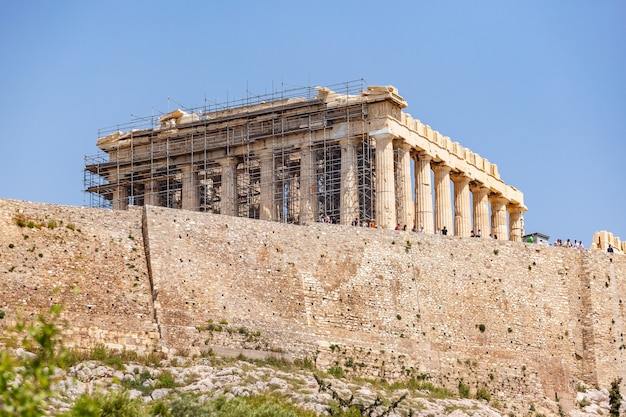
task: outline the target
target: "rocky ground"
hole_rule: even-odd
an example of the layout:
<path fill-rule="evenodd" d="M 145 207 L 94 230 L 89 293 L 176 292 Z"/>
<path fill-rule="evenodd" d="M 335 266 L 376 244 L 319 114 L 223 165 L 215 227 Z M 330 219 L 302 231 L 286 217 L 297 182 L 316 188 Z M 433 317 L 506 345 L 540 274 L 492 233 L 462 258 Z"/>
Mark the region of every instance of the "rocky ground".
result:
<path fill-rule="evenodd" d="M 107 366 L 97 361 L 88 361 L 77 364 L 66 371 L 59 371 L 58 388 L 63 394 L 52 404 L 57 411 L 67 410 L 76 398 L 85 393 L 109 392 L 113 390 L 128 389 L 132 398 L 142 397 L 146 402 L 163 398 L 172 399 L 185 393 L 194 393 L 205 399 L 211 399 L 222 395 L 227 397 L 248 396 L 271 393 L 278 394 L 295 405 L 315 411 L 319 415 L 327 415 L 327 405 L 333 401 L 332 391 L 345 401 L 353 396 L 353 402 L 370 406 L 378 396 L 384 400 L 379 409 L 380 414 L 402 396 L 406 396 L 388 416 L 407 416 L 412 409 L 414 416 L 491 417 L 521 415 L 540 417 L 559 414 L 558 405 L 546 403 L 546 408 L 516 411 L 494 408 L 500 407 L 497 401 L 492 401 L 490 406 L 486 400 L 464 399 L 453 396 L 446 398 L 440 393 L 406 387 L 393 390 L 389 385 L 368 381 L 342 379 L 323 374 L 320 378 L 324 386 L 330 384 L 330 389 L 322 389 L 312 370 L 285 366 L 270 366 L 266 364 L 256 364 L 243 360 L 221 361 L 210 358 L 184 359 L 180 358 L 167 366 L 151 367 L 139 364 L 127 364 L 115 367 Z M 568 414 L 574 417 L 609 416 L 609 402 L 607 390 L 589 390 L 578 393 L 577 408 Z"/>

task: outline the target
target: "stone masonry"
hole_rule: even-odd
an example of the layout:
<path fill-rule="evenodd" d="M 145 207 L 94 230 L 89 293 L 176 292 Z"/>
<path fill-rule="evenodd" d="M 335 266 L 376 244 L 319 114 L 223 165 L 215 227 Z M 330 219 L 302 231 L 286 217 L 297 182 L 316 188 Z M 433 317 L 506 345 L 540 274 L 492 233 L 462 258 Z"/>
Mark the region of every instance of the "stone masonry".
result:
<path fill-rule="evenodd" d="M 18 314 L 32 314 L 54 303 L 62 303 L 68 324 L 65 332 L 69 344 L 84 347 L 100 342 L 117 348 L 195 353 L 209 349 L 235 355 L 281 355 L 291 359 L 311 358 L 320 370 L 339 365 L 351 374 L 392 380 L 409 375 L 428 375 L 436 382 L 455 390 L 461 380 L 473 390 L 484 388 L 502 400 L 524 405 L 545 398 L 560 398 L 565 407 L 574 401 L 578 381 L 606 388 L 615 377 L 626 376 L 624 331 L 626 290 L 626 256 L 598 251 L 582 251 L 514 242 L 323 224 L 300 226 L 149 206 L 121 212 L 0 200 L 0 260 L 5 283 L 0 290 L 0 309 L 7 314 L 0 326 L 9 325 Z M 48 221 L 56 219 L 56 227 L 48 228 Z"/>
<path fill-rule="evenodd" d="M 415 227 L 433 235 L 444 229 L 457 236 L 469 237 L 474 229 L 485 237 L 492 234 L 503 240 L 521 241 L 522 215 L 526 211 L 522 192 L 501 179 L 496 165 L 403 112 L 408 105 L 394 86 L 370 86 L 355 91 L 337 92 L 323 86 L 304 92 L 313 97 L 270 98 L 252 103 L 243 103 L 214 110 L 200 109 L 185 111 L 178 109 L 151 121 L 144 129 L 132 124 L 128 129 L 102 132 L 96 144 L 103 153 L 86 159 L 86 189 L 97 201 L 114 209 L 150 205 L 306 225 L 325 217 L 344 225 L 367 222 L 386 229 Z"/>

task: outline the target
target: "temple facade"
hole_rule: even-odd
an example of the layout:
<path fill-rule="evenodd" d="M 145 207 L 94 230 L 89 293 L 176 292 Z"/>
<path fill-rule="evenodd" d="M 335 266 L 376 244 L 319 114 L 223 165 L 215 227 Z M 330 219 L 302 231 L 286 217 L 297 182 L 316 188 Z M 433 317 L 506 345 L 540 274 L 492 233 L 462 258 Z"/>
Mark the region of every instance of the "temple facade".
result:
<path fill-rule="evenodd" d="M 393 86 L 362 86 L 346 83 L 341 85 L 294 90 L 209 108 L 172 111 L 157 118 L 142 119 L 100 134 L 96 144 L 104 153 L 85 159 L 85 189 L 89 193 L 91 206 L 107 206 L 120 211 L 131 205 L 151 205 L 302 224 L 323 220 L 347 225 L 358 224 L 392 229 L 397 227 L 437 233 L 445 227 L 450 235 L 469 236 L 480 231 L 482 236 L 496 235 L 500 239 L 521 240 L 525 208 L 522 192 L 501 180 L 496 165 L 403 112 L 408 105 Z"/>

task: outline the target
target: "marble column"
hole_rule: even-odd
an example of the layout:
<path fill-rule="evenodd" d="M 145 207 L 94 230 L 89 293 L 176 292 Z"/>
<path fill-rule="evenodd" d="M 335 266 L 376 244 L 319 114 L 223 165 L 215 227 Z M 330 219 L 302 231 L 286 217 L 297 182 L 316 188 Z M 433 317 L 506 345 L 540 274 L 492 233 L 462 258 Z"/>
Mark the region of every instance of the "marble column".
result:
<path fill-rule="evenodd" d="M 414 215 L 414 206 L 412 195 L 412 191 L 411 170 L 410 166 L 411 160 L 411 146 L 403 142 L 398 147 L 397 177 L 398 183 L 396 184 L 397 208 L 398 223 L 401 227 L 406 225 L 408 230 L 411 230 L 415 222 Z"/>
<path fill-rule="evenodd" d="M 471 227 L 470 189 L 469 188 L 470 178 L 462 174 L 452 174 L 451 178 L 454 184 L 454 234 L 457 236 L 466 237 L 470 237 Z"/>
<path fill-rule="evenodd" d="M 300 192 L 299 223 L 303 225 L 312 223 L 316 221 L 318 216 L 318 196 L 316 175 L 315 168 L 315 153 L 309 148 L 305 148 L 301 150 L 300 169 Z"/>
<path fill-rule="evenodd" d="M 199 203 L 198 197 L 197 180 L 197 174 L 191 166 L 186 165 L 181 168 L 182 174 L 182 208 L 188 210 L 197 210 Z"/>
<path fill-rule="evenodd" d="M 159 202 L 158 193 L 158 182 L 153 179 L 149 179 L 145 184 L 145 204 L 147 205 L 158 206 Z"/>
<path fill-rule="evenodd" d="M 341 197 L 340 216 L 340 223 L 344 225 L 350 225 L 355 219 L 359 219 L 358 175 L 357 168 L 357 156 L 356 139 L 348 139 L 340 141 L 341 151 L 341 186 L 340 193 Z"/>
<path fill-rule="evenodd" d="M 222 168 L 221 183 L 221 202 L 220 213 L 225 215 L 238 216 L 237 186 L 236 181 L 236 175 L 238 160 L 236 157 L 227 157 L 219 161 Z"/>
<path fill-rule="evenodd" d="M 375 157 L 376 182 L 375 209 L 376 225 L 381 228 L 394 229 L 396 225 L 396 215 L 395 192 L 393 142 L 393 136 L 386 134 L 382 134 L 375 137 L 376 142 Z"/>
<path fill-rule="evenodd" d="M 450 167 L 442 163 L 435 163 L 433 165 L 435 189 L 435 230 L 441 231 L 445 225 L 448 230 L 453 227 L 452 214 L 452 207 L 450 181 Z"/>
<path fill-rule="evenodd" d="M 418 231 L 423 227 L 426 233 L 434 233 L 433 222 L 433 211 L 430 162 L 432 157 L 424 152 L 419 152 L 417 156 L 415 171 L 416 217 L 416 226 Z"/>
<path fill-rule="evenodd" d="M 480 231 L 482 238 L 488 236 L 490 229 L 488 193 L 489 189 L 481 184 L 478 184 L 470 188 L 473 195 L 473 210 L 474 220 L 473 229 L 476 234 Z"/>
<path fill-rule="evenodd" d="M 491 232 L 499 239 L 504 240 L 508 240 L 508 232 L 506 212 L 506 206 L 507 200 L 501 196 L 496 195 L 489 198 L 491 206 Z"/>
<path fill-rule="evenodd" d="M 523 211 L 519 205 L 514 204 L 510 204 L 506 207 L 509 214 L 509 220 L 510 240 L 520 242 L 522 238 L 522 219 Z"/>
<path fill-rule="evenodd" d="M 128 204 L 129 192 L 127 185 L 121 185 L 115 187 L 113 191 L 112 209 L 117 210 L 124 210 L 128 208 Z"/>
<path fill-rule="evenodd" d="M 259 153 L 260 165 L 260 187 L 259 208 L 260 212 L 259 216 L 261 220 L 277 220 L 276 206 L 274 203 L 275 183 L 274 166 L 274 158 L 273 153 L 269 152 Z"/>

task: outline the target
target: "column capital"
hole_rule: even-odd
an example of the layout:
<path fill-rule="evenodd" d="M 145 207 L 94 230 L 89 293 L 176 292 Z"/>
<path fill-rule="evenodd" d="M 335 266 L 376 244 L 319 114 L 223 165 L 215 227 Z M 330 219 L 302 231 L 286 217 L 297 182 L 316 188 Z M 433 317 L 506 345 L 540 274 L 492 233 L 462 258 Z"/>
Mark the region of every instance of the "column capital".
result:
<path fill-rule="evenodd" d="M 509 201 L 509 200 L 505 198 L 505 197 L 498 193 L 495 193 L 488 196 L 490 202 L 503 204 L 506 205 Z"/>
<path fill-rule="evenodd" d="M 420 150 L 416 152 L 418 159 L 429 162 L 431 161 L 433 157 L 425 151 L 424 150 Z"/>
<path fill-rule="evenodd" d="M 470 182 L 470 190 L 472 193 L 479 192 L 486 192 L 490 189 L 487 186 L 479 182 Z"/>
<path fill-rule="evenodd" d="M 396 146 L 406 152 L 410 152 L 412 150 L 412 146 L 403 139 L 402 140 L 398 142 Z"/>
<path fill-rule="evenodd" d="M 386 129 L 382 129 L 374 131 L 369 132 L 369 136 L 374 139 L 377 140 L 392 140 L 396 138 L 397 136 L 393 134 L 389 128 L 384 128 Z"/>
<path fill-rule="evenodd" d="M 452 168 L 449 166 L 442 162 L 431 162 L 431 166 L 433 171 L 435 172 L 450 173 L 450 172 Z"/>
<path fill-rule="evenodd" d="M 463 184 L 465 183 L 469 184 L 472 179 L 469 176 L 462 172 L 451 172 L 450 175 L 450 179 L 455 183 Z"/>
<path fill-rule="evenodd" d="M 349 137 L 347 138 L 343 138 L 338 141 L 339 145 L 342 146 L 351 145 L 355 146 L 359 144 L 361 141 L 362 140 L 358 137 Z"/>
<path fill-rule="evenodd" d="M 521 205 L 517 203 L 513 203 L 509 202 L 506 206 L 506 208 L 507 212 L 512 213 L 518 213 L 522 214 L 528 210 L 526 207 Z"/>
<path fill-rule="evenodd" d="M 228 156 L 224 158 L 223 158 L 218 161 L 221 166 L 230 166 L 238 164 L 239 160 L 239 158 L 234 156 Z"/>

